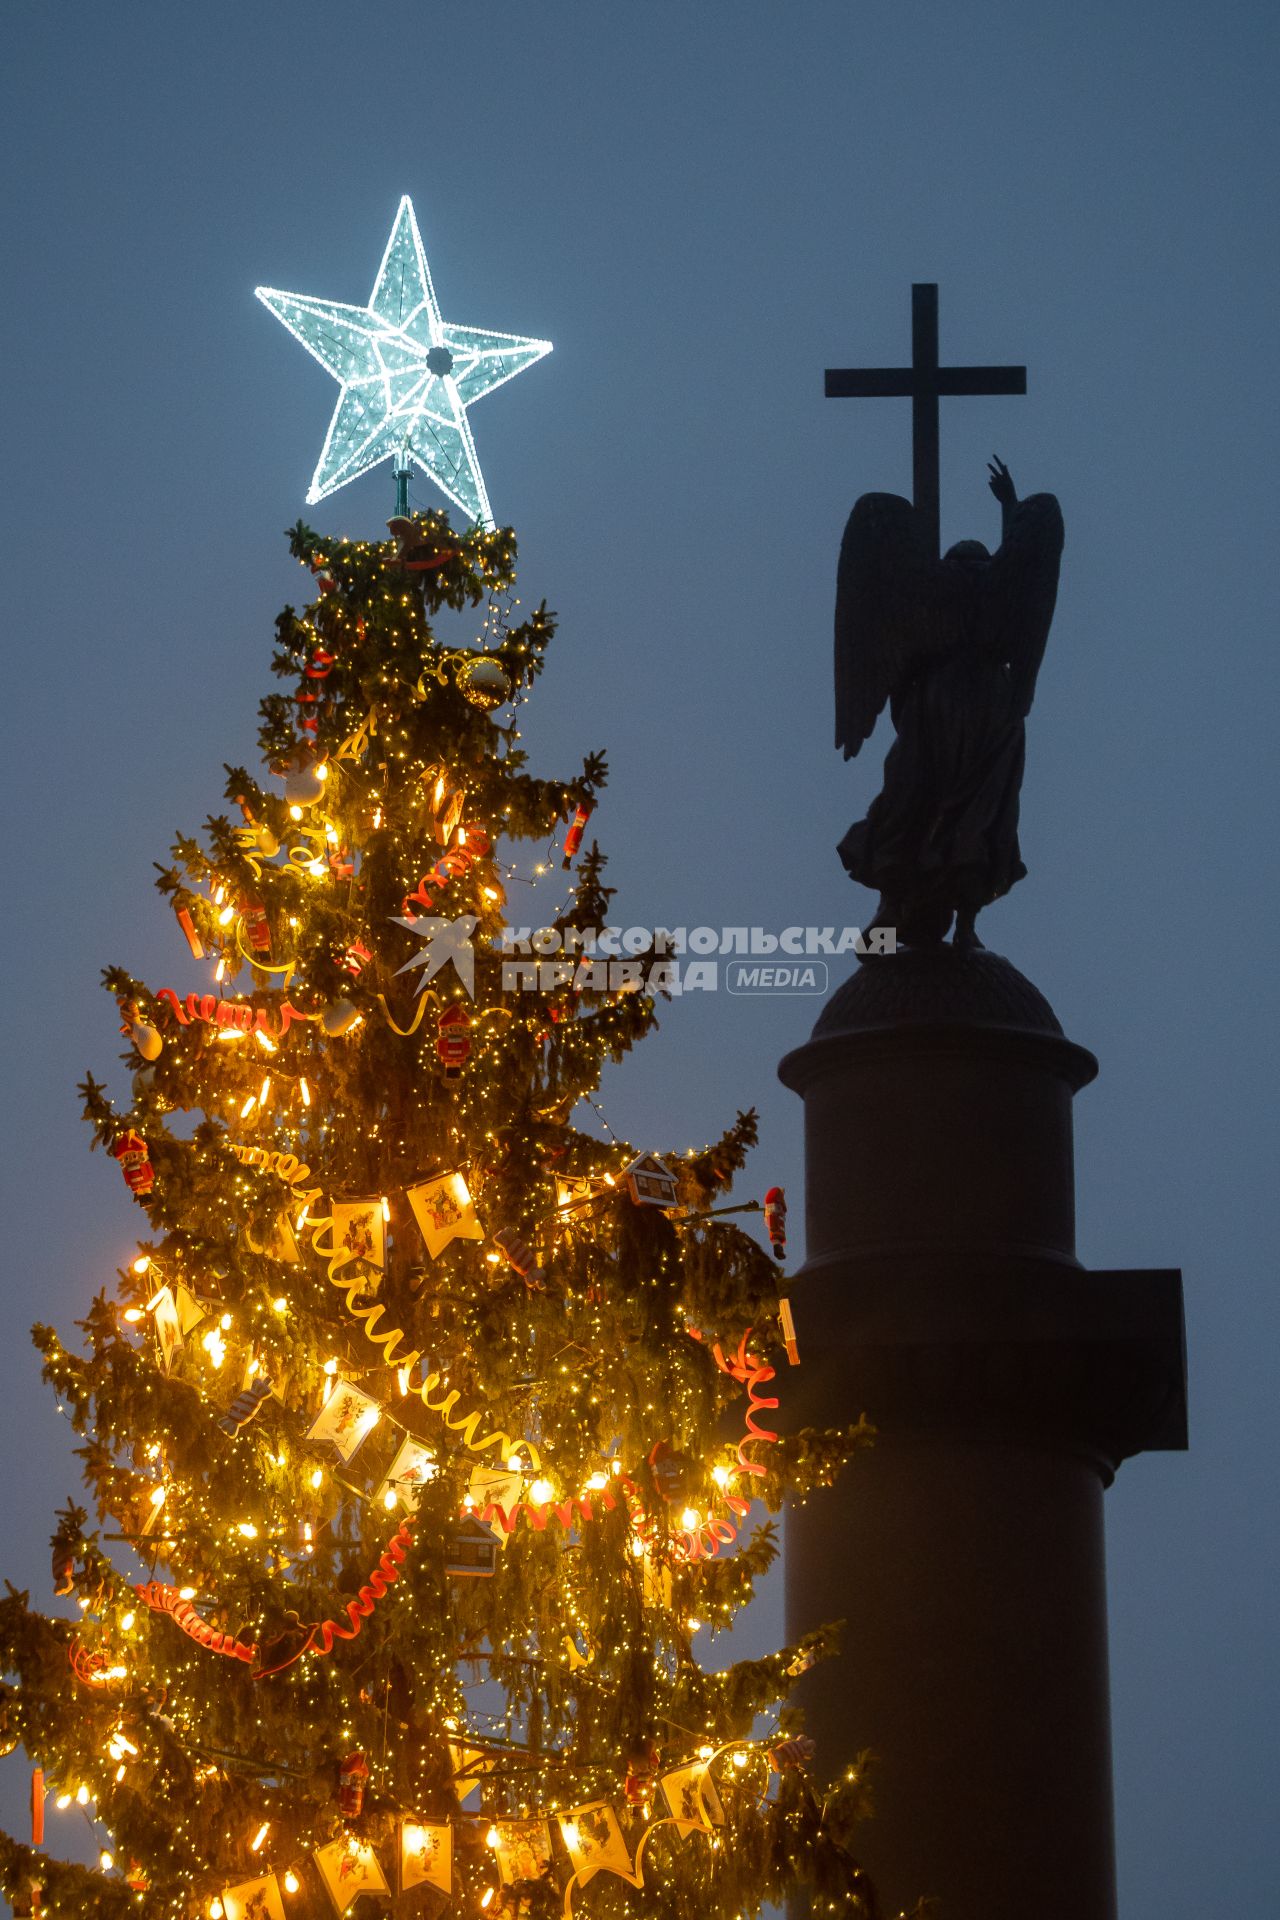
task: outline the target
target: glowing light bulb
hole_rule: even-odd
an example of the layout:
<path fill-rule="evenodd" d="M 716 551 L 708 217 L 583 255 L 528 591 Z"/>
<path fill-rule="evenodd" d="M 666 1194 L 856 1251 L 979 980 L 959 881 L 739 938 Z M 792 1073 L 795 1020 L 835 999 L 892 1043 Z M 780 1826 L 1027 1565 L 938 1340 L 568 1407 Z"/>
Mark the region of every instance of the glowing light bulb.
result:
<path fill-rule="evenodd" d="M 196 1589 L 191 1586 L 184 1586 L 179 1591 L 179 1596 L 182 1600 L 189 1601 L 195 1598 Z"/>
<path fill-rule="evenodd" d="M 551 1482 L 545 1478 L 539 1478 L 534 1480 L 530 1488 L 530 1496 L 535 1504 L 542 1505 L 551 1502 L 555 1496 L 555 1489 Z"/>
<path fill-rule="evenodd" d="M 228 926 L 235 916 L 235 910 L 233 906 L 229 905 L 221 909 L 217 917 L 219 926 Z"/>
<path fill-rule="evenodd" d="M 304 1107 L 309 1107 L 311 1102 L 311 1097 L 309 1087 L 305 1078 L 300 1077 L 299 1082 L 299 1089 Z"/>
<path fill-rule="evenodd" d="M 145 1256 L 141 1256 L 133 1262 L 132 1269 L 136 1274 L 142 1274 L 146 1273 L 151 1263 L 149 1257 Z"/>
<path fill-rule="evenodd" d="M 263 1822 L 260 1826 L 250 1844 L 250 1850 L 255 1853 L 259 1852 L 270 1830 L 270 1822 Z"/>
<path fill-rule="evenodd" d="M 712 1469 L 712 1479 L 718 1487 L 723 1488 L 727 1485 L 731 1477 L 730 1470 L 721 1463 Z"/>
<path fill-rule="evenodd" d="M 689 1531 L 697 1531 L 701 1524 L 701 1517 L 697 1510 L 690 1507 L 683 1510 L 681 1518 L 682 1526 Z"/>
<path fill-rule="evenodd" d="M 90 1797 L 88 1787 L 82 1784 L 77 1789 L 75 1795 L 76 1803 L 81 1806 L 88 1804 Z"/>
<path fill-rule="evenodd" d="M 397 1501 L 397 1495 L 394 1489 L 389 1487 L 384 1494 L 383 1499 L 384 1507 L 388 1510 L 394 1509 Z"/>
<path fill-rule="evenodd" d="M 287 1299 L 283 1296 L 277 1296 L 272 1303 L 273 1309 L 276 1313 L 283 1314 L 287 1311 L 288 1305 Z"/>
<path fill-rule="evenodd" d="M 167 1489 L 163 1486 L 155 1486 L 149 1496 L 150 1503 L 157 1511 L 165 1502 Z"/>
<path fill-rule="evenodd" d="M 110 1872 L 114 1865 L 114 1855 L 108 1850 L 104 1849 L 100 1852 L 99 1859 L 99 1864 L 102 1871 L 106 1872 Z"/>
<path fill-rule="evenodd" d="M 300 1883 L 297 1876 L 291 1868 L 285 1872 L 283 1883 L 285 1891 L 291 1894 L 299 1890 Z"/>
<path fill-rule="evenodd" d="M 310 1484 L 313 1489 L 319 1489 L 323 1482 L 324 1476 L 322 1469 L 316 1468 L 310 1476 Z"/>
<path fill-rule="evenodd" d="M 122 1630 L 128 1632 L 134 1627 L 136 1615 L 131 1609 L 123 1615 L 120 1623 Z"/>

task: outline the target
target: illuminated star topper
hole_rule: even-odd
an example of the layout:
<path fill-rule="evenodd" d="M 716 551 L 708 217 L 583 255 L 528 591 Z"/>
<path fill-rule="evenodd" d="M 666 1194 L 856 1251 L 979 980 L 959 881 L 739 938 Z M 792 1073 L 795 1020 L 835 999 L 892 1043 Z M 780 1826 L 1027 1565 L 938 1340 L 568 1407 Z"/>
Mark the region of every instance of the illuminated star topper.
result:
<path fill-rule="evenodd" d="M 339 398 L 306 500 L 312 505 L 384 459 L 410 456 L 472 521 L 489 528 L 494 522 L 467 414 L 473 403 L 551 351 L 549 342 L 453 325 L 442 320 L 410 198 L 403 197 L 367 307 L 357 307 L 258 287 L 256 295 L 341 384 Z"/>

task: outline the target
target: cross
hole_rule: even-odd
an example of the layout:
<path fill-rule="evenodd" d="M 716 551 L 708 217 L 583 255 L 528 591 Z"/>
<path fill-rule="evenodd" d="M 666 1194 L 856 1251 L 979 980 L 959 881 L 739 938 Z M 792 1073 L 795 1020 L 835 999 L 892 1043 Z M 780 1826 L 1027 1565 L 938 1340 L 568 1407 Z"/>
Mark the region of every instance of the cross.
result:
<path fill-rule="evenodd" d="M 915 507 L 935 555 L 940 547 L 939 458 L 939 396 L 1026 394 L 1026 367 L 940 367 L 938 343 L 938 289 L 936 283 L 915 283 L 912 287 L 912 366 L 904 368 L 826 370 L 825 397 L 910 396 L 912 405 L 913 490 Z"/>

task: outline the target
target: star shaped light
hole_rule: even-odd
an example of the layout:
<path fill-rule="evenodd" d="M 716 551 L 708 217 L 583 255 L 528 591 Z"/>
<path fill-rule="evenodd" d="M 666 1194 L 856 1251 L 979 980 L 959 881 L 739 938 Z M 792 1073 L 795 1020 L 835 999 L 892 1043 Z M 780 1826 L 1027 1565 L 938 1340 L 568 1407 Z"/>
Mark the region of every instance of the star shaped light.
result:
<path fill-rule="evenodd" d="M 550 342 L 453 325 L 442 320 L 410 198 L 401 201 L 368 305 L 364 308 L 263 288 L 256 295 L 341 384 L 341 391 L 306 501 L 312 505 L 387 457 L 410 455 L 470 520 L 489 528 L 494 522 L 468 419 L 469 406 L 551 351 Z"/>

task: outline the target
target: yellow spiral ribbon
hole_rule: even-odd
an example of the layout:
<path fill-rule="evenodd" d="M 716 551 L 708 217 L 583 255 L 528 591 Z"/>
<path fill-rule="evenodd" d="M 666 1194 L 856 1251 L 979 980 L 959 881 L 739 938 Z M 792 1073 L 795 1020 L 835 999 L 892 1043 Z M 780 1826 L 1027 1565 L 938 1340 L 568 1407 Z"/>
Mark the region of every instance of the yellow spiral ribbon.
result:
<path fill-rule="evenodd" d="M 407 1338 L 399 1326 L 382 1333 L 375 1331 L 386 1310 L 380 1302 L 367 1306 L 356 1304 L 366 1280 L 365 1264 L 349 1248 L 333 1245 L 334 1218 L 327 1216 L 311 1224 L 311 1248 L 327 1263 L 327 1279 L 344 1294 L 347 1311 L 358 1321 L 365 1338 L 381 1351 L 384 1364 L 398 1368 L 406 1382 L 422 1354 L 418 1348 L 399 1355 L 399 1344 Z M 480 1454 L 495 1446 L 504 1461 L 521 1448 L 529 1455 L 535 1471 L 542 1462 L 536 1446 L 526 1438 L 517 1439 L 498 1428 L 481 1432 L 487 1417 L 481 1408 L 456 1417 L 453 1411 L 461 1396 L 437 1373 L 429 1371 L 420 1385 L 409 1384 L 408 1390 L 451 1431 L 459 1434 L 467 1450 Z M 352 1266 L 358 1270 L 353 1273 L 345 1271 Z"/>

